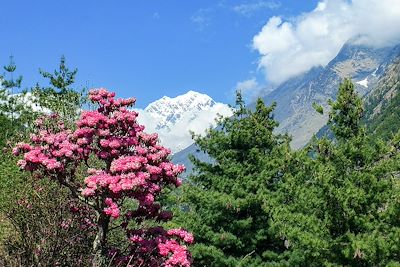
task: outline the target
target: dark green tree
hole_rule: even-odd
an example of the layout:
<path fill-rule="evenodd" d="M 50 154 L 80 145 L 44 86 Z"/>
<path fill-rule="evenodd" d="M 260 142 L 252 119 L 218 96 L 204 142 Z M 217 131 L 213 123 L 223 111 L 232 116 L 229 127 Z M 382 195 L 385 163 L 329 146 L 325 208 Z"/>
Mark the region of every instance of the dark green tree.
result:
<path fill-rule="evenodd" d="M 328 124 L 337 139 L 347 139 L 359 135 L 362 128 L 361 121 L 363 113 L 363 107 L 361 98 L 357 96 L 357 92 L 355 91 L 353 83 L 348 79 L 346 79 L 340 84 L 336 102 L 330 101 L 331 111 L 329 114 L 329 119 Z"/>
<path fill-rule="evenodd" d="M 399 172 L 400 168 L 398 139 L 386 144 L 378 140 L 371 140 L 360 123 L 362 115 L 362 101 L 357 95 L 350 80 L 345 80 L 340 86 L 336 101 L 330 103 L 332 109 L 329 115 L 329 125 L 337 140 L 321 139 L 312 141 L 307 148 L 296 153 L 291 164 L 291 171 L 285 174 L 284 180 L 274 198 L 276 202 L 271 227 L 276 234 L 286 240 L 287 249 L 281 256 L 283 264 L 293 266 L 383 266 L 400 263 L 400 252 L 398 243 L 400 232 Z"/>
<path fill-rule="evenodd" d="M 183 210 L 176 220 L 181 225 L 187 228 L 194 233 L 197 243 L 192 250 L 194 258 L 194 266 L 262 266 L 267 262 L 271 262 L 284 248 L 284 240 L 275 240 L 269 230 L 269 226 L 271 203 L 271 192 L 275 191 L 281 181 L 289 154 L 289 137 L 273 133 L 278 124 L 272 116 L 275 105 L 267 106 L 259 98 L 253 111 L 246 107 L 239 92 L 233 116 L 229 118 L 219 118 L 217 129 L 209 129 L 205 136 L 195 136 L 195 140 L 200 149 L 209 154 L 213 160 L 211 164 L 191 158 L 195 165 L 195 174 L 189 177 L 189 181 L 184 188 L 182 195 L 178 194 L 184 203 Z"/>

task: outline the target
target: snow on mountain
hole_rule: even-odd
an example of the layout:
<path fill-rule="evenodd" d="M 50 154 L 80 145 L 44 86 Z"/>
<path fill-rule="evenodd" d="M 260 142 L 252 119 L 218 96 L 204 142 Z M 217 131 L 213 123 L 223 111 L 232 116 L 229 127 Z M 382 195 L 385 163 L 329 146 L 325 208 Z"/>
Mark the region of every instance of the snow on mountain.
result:
<path fill-rule="evenodd" d="M 360 81 L 357 81 L 356 83 L 365 87 L 368 88 L 368 77 Z"/>
<path fill-rule="evenodd" d="M 230 116 L 232 112 L 228 105 L 216 102 L 208 95 L 199 93 L 194 91 L 190 91 L 185 94 L 172 98 L 165 96 L 149 104 L 144 110 L 136 109 L 139 113 L 138 122 L 146 126 L 145 131 L 150 133 L 154 132 L 158 133 L 161 143 L 172 150 L 173 154 L 187 147 L 193 143 L 190 133 L 192 131 L 197 134 L 203 134 L 206 129 L 215 125 L 215 120 L 218 114 L 225 116 Z"/>

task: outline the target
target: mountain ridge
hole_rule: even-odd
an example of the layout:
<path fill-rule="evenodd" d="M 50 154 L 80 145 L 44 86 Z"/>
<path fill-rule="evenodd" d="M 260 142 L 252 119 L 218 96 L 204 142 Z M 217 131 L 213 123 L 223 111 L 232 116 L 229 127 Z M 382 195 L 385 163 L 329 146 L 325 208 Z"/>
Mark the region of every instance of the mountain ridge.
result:
<path fill-rule="evenodd" d="M 277 106 L 274 113 L 280 125 L 276 131 L 283 133 L 287 132 L 293 136 L 292 146 L 297 149 L 305 145 L 310 139 L 327 121 L 327 114 L 320 115 L 311 107 L 314 102 L 328 109 L 328 99 L 335 99 L 338 86 L 344 78 L 351 78 L 355 83 L 356 89 L 361 96 L 366 95 L 374 86 L 381 75 L 397 53 L 392 53 L 398 47 L 372 48 L 361 45 L 355 45 L 350 43 L 346 43 L 335 57 L 324 67 L 315 68 L 299 76 L 290 79 L 279 86 L 274 91 L 264 96 L 260 96 L 268 103 L 277 102 Z M 368 81 L 368 87 L 356 82 L 364 80 Z"/>
<path fill-rule="evenodd" d="M 299 148 L 305 145 L 311 138 L 315 134 L 325 125 L 329 116 L 325 113 L 321 115 L 314 110 L 312 106 L 314 102 L 324 107 L 324 110 L 329 110 L 328 103 L 328 99 L 335 99 L 339 85 L 343 78 L 347 78 L 345 74 L 352 73 L 352 79 L 358 92 L 362 96 L 366 96 L 372 92 L 380 79 L 395 60 L 400 57 L 400 45 L 389 47 L 376 49 L 352 44 L 345 44 L 339 52 L 337 56 L 328 63 L 326 67 L 321 66 L 315 67 L 304 73 L 286 81 L 273 91 L 261 96 L 268 105 L 277 101 L 277 106 L 274 112 L 274 116 L 280 125 L 276 131 L 283 133 L 288 132 L 295 138 L 291 145 L 295 148 Z M 185 164 L 190 172 L 193 167 L 187 156 L 191 154 L 203 160 L 209 161 L 210 159 L 193 144 L 182 151 L 175 154 L 172 159 L 176 163 Z M 356 61 L 361 58 L 361 63 Z M 254 107 L 254 102 L 249 104 Z"/>

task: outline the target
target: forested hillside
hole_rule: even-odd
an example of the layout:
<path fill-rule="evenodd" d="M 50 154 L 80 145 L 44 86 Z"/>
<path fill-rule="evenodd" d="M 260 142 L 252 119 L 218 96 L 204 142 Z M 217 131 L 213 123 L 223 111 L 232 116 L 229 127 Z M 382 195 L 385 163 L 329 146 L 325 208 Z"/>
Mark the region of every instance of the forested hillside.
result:
<path fill-rule="evenodd" d="M 367 126 L 367 130 L 377 137 L 381 137 L 387 140 L 394 134 L 397 132 L 400 126 L 400 93 L 399 95 L 400 87 L 400 58 L 395 63 L 389 66 L 384 76 L 379 81 L 375 89 L 367 96 L 365 107 L 365 121 Z"/>

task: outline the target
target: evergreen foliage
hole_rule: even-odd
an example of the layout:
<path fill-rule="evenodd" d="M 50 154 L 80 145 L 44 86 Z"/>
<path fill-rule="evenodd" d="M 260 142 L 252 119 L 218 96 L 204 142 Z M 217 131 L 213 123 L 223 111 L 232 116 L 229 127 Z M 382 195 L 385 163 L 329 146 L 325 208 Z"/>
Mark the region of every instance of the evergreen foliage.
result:
<path fill-rule="evenodd" d="M 41 107 L 41 112 L 36 112 L 32 109 L 40 103 L 51 102 L 52 95 L 42 91 L 37 91 L 33 95 L 21 90 L 22 77 L 14 78 L 16 66 L 11 56 L 9 65 L 4 67 L 6 72 L 2 77 L 2 87 L 0 95 L 0 143 L 2 154 L 2 160 L 0 164 L 0 214 L 1 221 L 0 226 L 0 265 L 11 266 L 59 266 L 61 262 L 66 266 L 83 266 L 88 265 L 88 252 L 91 247 L 91 242 L 94 237 L 91 231 L 68 226 L 77 224 L 77 215 L 70 212 L 71 207 L 76 206 L 69 196 L 67 191 L 63 190 L 51 183 L 40 181 L 21 172 L 16 164 L 17 160 L 11 154 L 11 148 L 17 140 L 24 140 L 31 133 L 34 119 L 45 112 L 50 112 L 49 108 Z M 81 100 L 71 103 L 70 98 L 64 94 L 57 99 L 55 105 L 76 111 L 80 106 Z M 72 87 L 71 79 L 69 79 L 69 93 L 75 97 L 79 95 Z M 59 80 L 60 84 L 65 82 Z"/>
<path fill-rule="evenodd" d="M 192 249 L 195 266 L 379 266 L 400 264 L 400 258 L 398 242 L 400 238 L 399 172 L 400 168 L 399 153 L 400 134 L 388 143 L 369 136 L 361 122 L 363 114 L 362 101 L 357 95 L 350 80 L 344 80 L 339 89 L 337 100 L 330 102 L 331 108 L 328 125 L 335 138 L 313 139 L 307 147 L 298 151 L 291 151 L 288 145 L 289 137 L 275 134 L 273 130 L 277 125 L 272 116 L 273 106 L 267 107 L 259 99 L 255 111 L 247 110 L 238 94 L 237 108 L 231 118 L 220 119 L 218 128 L 209 130 L 205 137 L 196 136 L 197 145 L 215 160 L 212 164 L 193 159 L 197 172 L 190 177 L 179 198 L 183 199 L 185 204 L 175 222 L 188 228 L 195 234 L 197 243 Z"/>
<path fill-rule="evenodd" d="M 383 140 L 388 141 L 398 132 L 400 123 L 400 98 L 399 94 L 400 88 L 400 57 L 387 67 L 384 75 L 380 79 L 376 86 L 366 98 L 365 103 L 365 115 L 363 119 L 368 133 L 376 137 L 382 138 Z"/>
<path fill-rule="evenodd" d="M 390 101 L 382 112 L 368 121 L 367 126 L 367 130 L 375 136 L 381 138 L 385 140 L 389 140 L 396 134 L 399 129 L 400 121 L 400 84 L 396 89 L 397 93 Z"/>
<path fill-rule="evenodd" d="M 358 135 L 361 127 L 360 121 L 361 121 L 363 111 L 361 98 L 357 97 L 357 93 L 354 89 L 354 86 L 349 79 L 345 79 L 343 83 L 339 85 L 339 90 L 337 96 L 337 100 L 334 102 L 330 101 L 329 103 L 331 106 L 331 111 L 329 114 L 329 119 L 328 124 L 330 127 L 336 138 L 345 139 L 353 137 Z"/>
<path fill-rule="evenodd" d="M 350 81 L 346 80 L 340 87 L 337 100 L 331 103 L 330 122 L 331 130 L 335 133 L 336 141 L 325 139 L 315 140 L 304 150 L 296 153 L 293 167 L 294 172 L 287 173 L 284 182 L 278 191 L 272 227 L 279 235 L 287 240 L 288 247 L 286 265 L 319 266 L 381 266 L 400 262 L 398 241 L 400 237 L 399 174 L 399 146 L 398 139 L 386 146 L 382 141 L 370 139 L 365 133 L 365 129 L 360 125 L 361 111 L 361 101 L 356 94 Z"/>
<path fill-rule="evenodd" d="M 192 249 L 195 266 L 263 266 L 263 262 L 271 258 L 284 250 L 283 241 L 275 240 L 268 229 L 271 211 L 271 193 L 277 189 L 282 179 L 289 153 L 289 137 L 282 135 L 277 135 L 272 132 L 279 125 L 273 118 L 272 114 L 275 104 L 269 107 L 265 105 L 261 99 L 258 99 L 254 112 L 246 107 L 239 92 L 237 98 L 237 106 L 232 117 L 219 120 L 217 129 L 210 129 L 204 137 L 195 136 L 196 142 L 201 150 L 205 151 L 214 159 L 214 163 L 209 164 L 193 159 L 197 173 L 191 176 L 183 191 L 183 202 L 187 204 L 185 210 L 177 220 L 194 233 L 197 243 Z"/>

